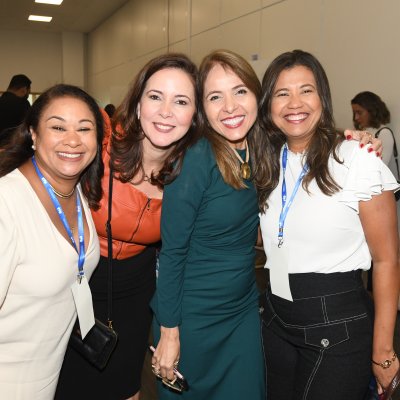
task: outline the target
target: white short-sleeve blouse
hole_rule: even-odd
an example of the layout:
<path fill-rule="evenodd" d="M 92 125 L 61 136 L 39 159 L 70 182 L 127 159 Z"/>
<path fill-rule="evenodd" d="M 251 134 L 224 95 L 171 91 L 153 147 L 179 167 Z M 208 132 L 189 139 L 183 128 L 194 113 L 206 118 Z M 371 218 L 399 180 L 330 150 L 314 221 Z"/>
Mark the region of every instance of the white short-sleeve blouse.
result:
<path fill-rule="evenodd" d="M 287 215 L 284 227 L 284 244 L 288 258 L 288 273 L 302 273 L 315 272 L 322 273 L 345 272 L 358 269 L 366 270 L 370 268 L 371 258 L 358 213 L 358 201 L 367 201 L 387 190 L 397 190 L 399 187 L 394 176 L 380 158 L 368 153 L 366 148 L 360 149 L 356 141 L 344 141 L 338 149 L 339 158 L 343 163 L 338 163 L 332 156 L 329 161 L 330 172 L 342 189 L 331 196 L 324 195 L 313 180 L 309 187 L 310 195 L 300 186 Z M 267 257 L 266 267 L 268 268 L 268 255 L 272 246 L 278 246 L 278 223 L 282 204 L 281 195 L 283 172 L 281 167 L 279 184 L 268 200 L 269 207 L 265 213 L 259 215 L 264 247 Z M 304 154 L 296 154 L 289 151 L 286 173 L 287 194 L 289 199 L 303 166 Z"/>

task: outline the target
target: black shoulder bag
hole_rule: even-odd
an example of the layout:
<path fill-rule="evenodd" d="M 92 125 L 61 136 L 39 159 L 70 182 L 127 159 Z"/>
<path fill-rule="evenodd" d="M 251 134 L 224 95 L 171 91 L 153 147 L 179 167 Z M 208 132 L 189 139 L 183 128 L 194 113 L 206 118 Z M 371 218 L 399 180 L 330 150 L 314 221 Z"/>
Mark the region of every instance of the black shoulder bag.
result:
<path fill-rule="evenodd" d="M 383 129 L 386 129 L 390 131 L 393 138 L 394 143 L 393 146 L 393 153 L 396 165 L 397 172 L 397 176 L 396 178 L 398 183 L 400 183 L 399 163 L 398 162 L 398 153 L 397 146 L 394 134 L 392 130 L 386 126 L 385 126 L 381 128 L 375 133 L 375 138 L 378 138 L 380 133 Z M 400 199 L 400 190 L 398 190 L 398 191 L 394 193 L 396 201 L 399 201 Z"/>
<path fill-rule="evenodd" d="M 69 341 L 69 345 L 90 363 L 95 367 L 100 370 L 104 369 L 117 343 L 117 334 L 114 330 L 112 324 L 112 239 L 111 222 L 112 200 L 112 195 L 113 173 L 110 165 L 109 193 L 108 206 L 108 219 L 106 225 L 108 245 L 108 288 L 107 292 L 108 298 L 107 304 L 108 308 L 107 313 L 107 325 L 95 318 L 95 324 L 88 333 L 84 339 L 82 339 L 78 322 L 75 325 Z"/>

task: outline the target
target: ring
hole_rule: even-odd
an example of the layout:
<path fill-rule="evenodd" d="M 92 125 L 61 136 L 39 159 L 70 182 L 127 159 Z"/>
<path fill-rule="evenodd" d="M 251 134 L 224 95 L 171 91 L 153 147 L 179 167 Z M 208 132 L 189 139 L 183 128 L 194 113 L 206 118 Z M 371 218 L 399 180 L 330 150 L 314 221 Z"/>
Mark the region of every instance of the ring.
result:
<path fill-rule="evenodd" d="M 177 360 L 173 363 L 173 365 L 175 368 L 178 367 L 179 361 L 179 359 Z"/>
<path fill-rule="evenodd" d="M 152 372 L 157 376 L 161 375 L 160 374 L 160 370 L 159 368 L 157 369 L 155 365 L 152 365 Z"/>

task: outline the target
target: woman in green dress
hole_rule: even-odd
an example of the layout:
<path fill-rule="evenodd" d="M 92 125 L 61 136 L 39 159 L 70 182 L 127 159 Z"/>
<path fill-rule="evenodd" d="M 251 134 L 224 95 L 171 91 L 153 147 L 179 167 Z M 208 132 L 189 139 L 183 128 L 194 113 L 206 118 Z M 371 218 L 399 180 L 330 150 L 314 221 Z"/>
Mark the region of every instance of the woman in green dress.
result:
<path fill-rule="evenodd" d="M 155 372 L 167 379 L 173 380 L 173 364 L 179 360 L 179 369 L 186 377 L 189 387 L 180 397 L 163 385 L 159 386 L 159 399 L 181 398 L 194 400 L 249 399 L 260 400 L 265 398 L 265 376 L 258 310 L 258 297 L 254 269 L 254 247 L 257 238 L 258 218 L 258 205 L 254 183 L 264 170 L 248 161 L 257 159 L 257 143 L 261 134 L 257 121 L 257 104 L 260 93 L 260 83 L 251 66 L 241 57 L 229 51 L 215 51 L 205 58 L 200 66 L 199 87 L 202 103 L 199 112 L 204 137 L 186 153 L 181 172 L 174 182 L 165 187 L 161 226 L 163 243 L 159 261 L 157 288 L 152 304 L 156 316 L 154 334 L 158 344 L 152 361 Z"/>

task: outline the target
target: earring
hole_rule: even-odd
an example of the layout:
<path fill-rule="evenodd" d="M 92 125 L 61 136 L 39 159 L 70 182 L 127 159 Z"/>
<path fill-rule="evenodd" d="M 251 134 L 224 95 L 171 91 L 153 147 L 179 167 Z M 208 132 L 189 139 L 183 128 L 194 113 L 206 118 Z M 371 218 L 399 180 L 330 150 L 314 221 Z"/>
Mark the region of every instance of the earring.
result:
<path fill-rule="evenodd" d="M 139 121 L 140 119 L 140 108 L 138 108 L 137 111 L 137 117 Z"/>
<path fill-rule="evenodd" d="M 35 152 L 36 148 L 36 147 L 34 143 L 33 143 L 31 147 Z"/>

